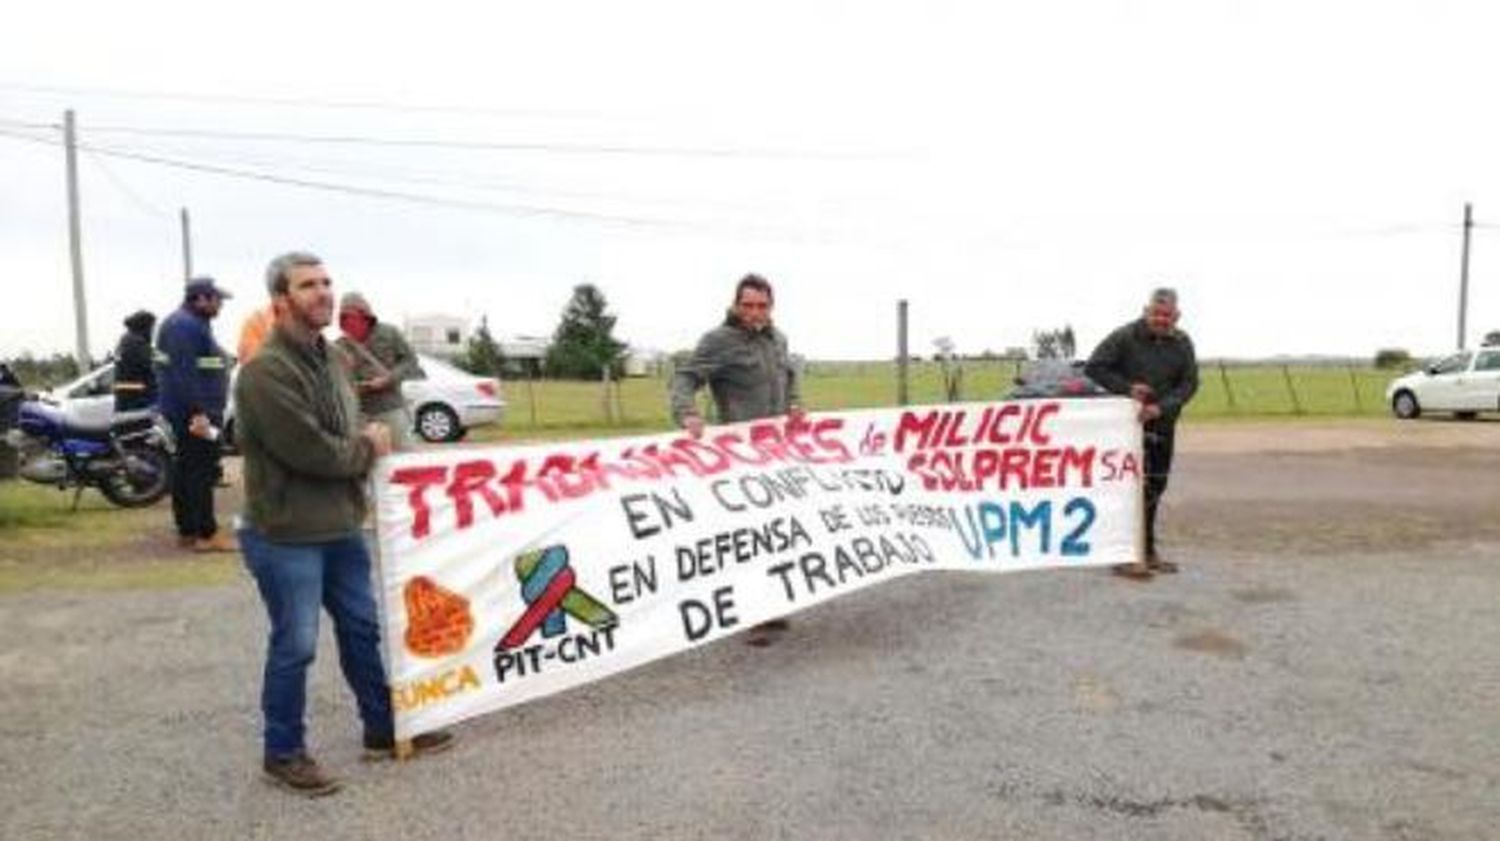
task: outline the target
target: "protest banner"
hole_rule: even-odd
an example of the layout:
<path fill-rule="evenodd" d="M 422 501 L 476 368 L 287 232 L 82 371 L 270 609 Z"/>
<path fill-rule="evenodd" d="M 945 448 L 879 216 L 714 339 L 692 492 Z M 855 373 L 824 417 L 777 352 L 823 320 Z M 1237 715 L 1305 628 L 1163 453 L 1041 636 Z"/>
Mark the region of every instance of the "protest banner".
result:
<path fill-rule="evenodd" d="M 809 415 L 800 424 L 780 419 L 709 428 L 700 440 L 679 434 L 533 445 L 427 449 L 384 458 L 375 471 L 380 600 L 399 739 L 572 687 L 720 638 L 882 581 L 924 570 L 1013 571 L 1048 567 L 1082 567 L 1135 560 L 1141 532 L 1141 432 L 1130 400 L 1105 398 L 960 404 Z"/>

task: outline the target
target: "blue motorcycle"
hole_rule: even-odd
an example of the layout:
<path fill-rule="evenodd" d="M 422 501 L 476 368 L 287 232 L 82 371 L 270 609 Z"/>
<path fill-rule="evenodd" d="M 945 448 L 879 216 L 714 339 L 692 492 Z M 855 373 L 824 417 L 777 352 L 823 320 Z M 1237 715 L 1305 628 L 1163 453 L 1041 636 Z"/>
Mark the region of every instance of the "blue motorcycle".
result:
<path fill-rule="evenodd" d="M 85 489 L 94 487 L 114 505 L 131 509 L 153 505 L 171 490 L 171 462 L 176 443 L 170 426 L 154 409 L 116 413 L 105 426 L 81 425 L 71 422 L 60 408 L 34 400 L 20 404 L 18 425 L 7 438 L 21 454 L 20 477 L 40 484 L 54 485 L 62 490 L 75 489 L 74 508 Z"/>

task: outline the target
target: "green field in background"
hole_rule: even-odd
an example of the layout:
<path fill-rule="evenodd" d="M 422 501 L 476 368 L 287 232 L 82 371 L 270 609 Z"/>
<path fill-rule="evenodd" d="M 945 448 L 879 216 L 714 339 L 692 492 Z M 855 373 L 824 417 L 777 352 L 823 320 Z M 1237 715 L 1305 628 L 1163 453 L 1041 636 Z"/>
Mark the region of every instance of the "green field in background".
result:
<path fill-rule="evenodd" d="M 1369 417 L 1388 415 L 1383 389 L 1399 373 L 1364 367 L 1320 366 L 1228 365 L 1206 362 L 1200 368 L 1200 391 L 1187 410 L 1187 420 L 1286 416 Z M 665 377 L 628 378 L 607 388 L 601 383 L 537 380 L 507 380 L 504 385 L 508 409 L 501 429 L 475 429 L 475 440 L 566 437 L 576 433 L 645 432 L 670 428 Z M 894 406 L 897 402 L 895 363 L 883 362 L 834 363 L 810 362 L 803 377 L 804 404 L 811 411 Z M 1013 361 L 964 362 L 961 379 L 961 399 L 971 401 L 1000 399 L 1011 390 L 1018 365 Z M 912 364 L 910 378 L 910 399 L 913 404 L 946 403 L 941 369 L 933 362 Z"/>

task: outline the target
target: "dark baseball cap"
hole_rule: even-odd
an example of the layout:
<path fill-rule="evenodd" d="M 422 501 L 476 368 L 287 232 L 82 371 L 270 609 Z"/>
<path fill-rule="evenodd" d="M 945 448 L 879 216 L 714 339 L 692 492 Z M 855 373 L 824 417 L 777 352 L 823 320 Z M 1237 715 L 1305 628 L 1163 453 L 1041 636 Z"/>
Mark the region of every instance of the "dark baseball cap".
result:
<path fill-rule="evenodd" d="M 190 298 L 198 295 L 211 294 L 223 299 L 228 299 L 233 297 L 232 293 L 222 287 L 218 286 L 213 278 L 208 276 L 199 276 L 188 279 L 185 288 L 185 297 Z"/>

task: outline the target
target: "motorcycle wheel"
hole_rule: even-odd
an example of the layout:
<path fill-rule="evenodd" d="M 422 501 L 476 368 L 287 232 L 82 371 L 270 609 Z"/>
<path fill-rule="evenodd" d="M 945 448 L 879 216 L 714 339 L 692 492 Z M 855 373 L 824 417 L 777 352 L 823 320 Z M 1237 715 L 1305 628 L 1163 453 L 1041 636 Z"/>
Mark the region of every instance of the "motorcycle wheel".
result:
<path fill-rule="evenodd" d="M 124 508 L 149 507 L 168 494 L 170 487 L 171 461 L 164 451 L 153 447 L 126 450 L 124 468 L 113 472 L 98 484 L 98 489 L 111 503 Z"/>

